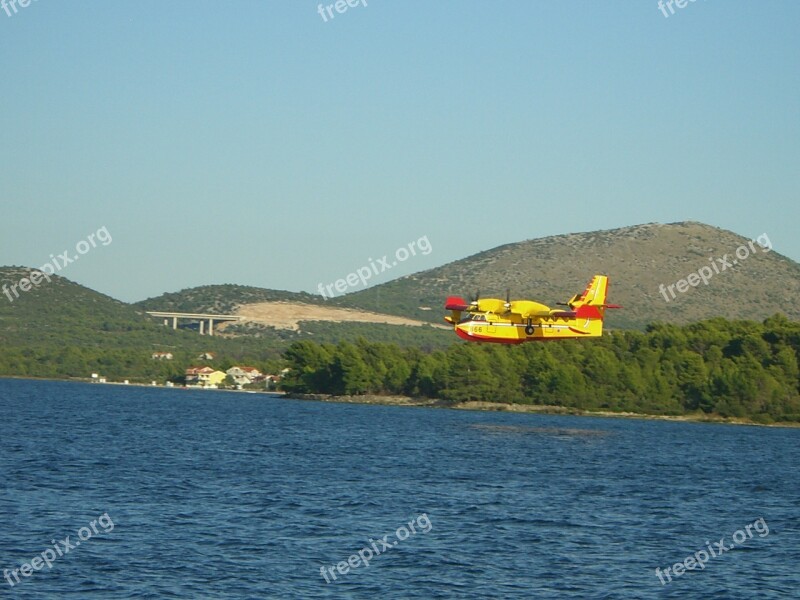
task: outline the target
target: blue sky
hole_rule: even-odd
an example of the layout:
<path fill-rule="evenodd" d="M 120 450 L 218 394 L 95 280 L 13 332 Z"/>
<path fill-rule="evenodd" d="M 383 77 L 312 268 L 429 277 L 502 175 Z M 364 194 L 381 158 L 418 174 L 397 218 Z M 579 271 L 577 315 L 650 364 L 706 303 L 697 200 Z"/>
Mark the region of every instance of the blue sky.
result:
<path fill-rule="evenodd" d="M 64 268 L 61 275 L 122 300 L 133 301 L 195 285 L 233 283 L 309 292 L 426 235 L 433 251 L 410 258 L 374 282 L 440 265 L 501 244 L 549 235 L 654 222 L 701 221 L 752 237 L 767 232 L 776 251 L 800 261 L 800 35 L 800 3 L 791 1 L 697 0 L 665 18 L 654 0 L 596 2 L 369 0 L 323 21 L 314 2 L 302 0 L 217 2 L 190 0 L 120 2 L 36 0 L 10 17 L 0 9 L 0 207 L 0 265 L 38 266 L 105 226 L 114 240 Z"/>

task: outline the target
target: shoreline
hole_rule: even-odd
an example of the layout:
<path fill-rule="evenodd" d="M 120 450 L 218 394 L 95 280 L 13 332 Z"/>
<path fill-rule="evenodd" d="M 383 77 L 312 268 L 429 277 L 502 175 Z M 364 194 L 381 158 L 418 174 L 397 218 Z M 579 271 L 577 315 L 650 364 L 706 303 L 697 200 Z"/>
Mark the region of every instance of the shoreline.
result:
<path fill-rule="evenodd" d="M 284 393 L 286 399 L 306 400 L 336 403 L 363 404 L 394 406 L 420 407 L 491 412 L 507 412 L 541 414 L 611 418 L 625 418 L 647 420 L 757 426 L 761 427 L 800 428 L 800 423 L 789 422 L 759 423 L 743 418 L 727 417 L 705 414 L 671 415 L 656 415 L 644 413 L 601 411 L 595 411 L 552 405 L 543 405 L 478 401 L 451 402 L 434 399 L 416 398 L 405 396 L 385 396 L 370 394 L 359 396 L 339 396 L 327 394 L 306 394 Z"/>
<path fill-rule="evenodd" d="M 97 385 L 108 385 L 179 390 L 195 390 L 257 394 L 262 394 L 288 399 L 317 401 L 333 403 L 418 407 L 491 412 L 507 412 L 558 415 L 669 421 L 783 428 L 800 428 L 800 423 L 790 422 L 759 423 L 745 418 L 727 417 L 709 414 L 663 415 L 627 412 L 601 411 L 593 411 L 562 406 L 478 401 L 451 402 L 438 399 L 417 398 L 399 395 L 379 395 L 373 394 L 357 395 L 307 394 L 291 393 L 278 390 L 242 390 L 222 388 L 205 388 L 197 386 L 167 386 L 163 384 L 153 385 L 149 383 L 107 381 L 102 383 L 88 378 L 72 378 L 66 379 L 3 375 L 0 379 L 70 382 Z"/>
<path fill-rule="evenodd" d="M 183 390 L 194 390 L 228 392 L 266 394 L 276 396 L 284 396 L 287 394 L 280 390 L 252 389 L 242 389 L 211 387 L 188 385 L 174 385 L 170 386 L 163 383 L 159 383 L 155 384 L 129 381 L 100 381 L 89 378 L 80 378 L 78 377 L 70 378 L 37 377 L 23 376 L 0 375 L 0 380 L 5 379 L 29 381 L 45 381 L 75 383 L 96 385 L 101 386 L 142 387 L 152 389 Z"/>

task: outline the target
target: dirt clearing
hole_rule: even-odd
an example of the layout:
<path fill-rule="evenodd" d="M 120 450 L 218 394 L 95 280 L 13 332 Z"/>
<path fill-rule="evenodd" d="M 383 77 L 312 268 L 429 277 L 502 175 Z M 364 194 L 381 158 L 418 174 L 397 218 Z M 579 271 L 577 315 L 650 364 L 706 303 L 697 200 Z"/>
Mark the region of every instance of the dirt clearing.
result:
<path fill-rule="evenodd" d="M 419 326 L 431 324 L 425 322 L 401 317 L 352 309 L 329 307 L 308 304 L 276 301 L 250 304 L 240 306 L 234 314 L 245 317 L 245 322 L 252 322 L 270 326 L 281 329 L 299 330 L 299 321 L 359 322 Z M 432 325 L 437 328 L 445 326 Z"/>

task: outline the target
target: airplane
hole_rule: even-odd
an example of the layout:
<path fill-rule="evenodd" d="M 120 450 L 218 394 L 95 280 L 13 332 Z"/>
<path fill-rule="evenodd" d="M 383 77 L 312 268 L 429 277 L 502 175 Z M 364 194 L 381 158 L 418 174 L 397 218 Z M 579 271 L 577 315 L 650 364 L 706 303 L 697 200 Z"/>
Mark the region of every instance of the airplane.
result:
<path fill-rule="evenodd" d="M 444 309 L 451 311 L 451 316 L 445 316 L 445 320 L 452 325 L 458 336 L 469 341 L 517 344 L 525 342 L 560 339 L 601 337 L 605 310 L 623 308 L 618 305 L 605 303 L 609 285 L 607 276 L 595 275 L 582 294 L 575 294 L 567 303 L 557 303 L 566 306 L 568 310 L 552 309 L 537 302 L 526 300 L 510 301 L 508 292 L 506 299 L 476 299 L 469 303 L 459 296 L 448 296 Z"/>

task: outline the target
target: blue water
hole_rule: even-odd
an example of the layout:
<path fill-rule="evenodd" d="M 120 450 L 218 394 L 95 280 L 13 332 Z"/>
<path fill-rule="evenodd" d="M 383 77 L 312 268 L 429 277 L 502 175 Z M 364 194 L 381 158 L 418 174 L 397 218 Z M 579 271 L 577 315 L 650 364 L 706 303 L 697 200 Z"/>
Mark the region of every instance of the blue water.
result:
<path fill-rule="evenodd" d="M 0 569 L 17 569 L 70 536 L 71 550 L 11 585 L 0 579 L 0 597 L 19 598 L 563 598 L 800 598 L 800 481 L 800 430 L 635 420 L 462 411 L 293 401 L 265 395 L 0 379 Z M 722 539 L 728 547 L 734 533 L 763 518 L 744 543 L 662 584 L 656 574 Z M 361 551 L 370 564 L 339 565 Z M 386 535 L 391 549 L 377 542 Z"/>

